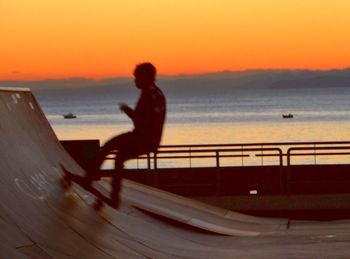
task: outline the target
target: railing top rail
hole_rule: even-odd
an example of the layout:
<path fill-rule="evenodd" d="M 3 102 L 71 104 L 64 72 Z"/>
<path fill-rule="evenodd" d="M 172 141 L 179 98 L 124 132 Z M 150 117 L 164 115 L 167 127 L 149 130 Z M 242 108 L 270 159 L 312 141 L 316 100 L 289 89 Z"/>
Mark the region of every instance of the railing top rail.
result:
<path fill-rule="evenodd" d="M 240 146 L 238 147 L 247 146 L 290 146 L 295 145 L 293 146 L 308 145 L 337 145 L 350 144 L 350 141 L 320 141 L 316 142 L 268 142 L 246 143 L 237 143 L 215 144 L 195 144 L 173 145 L 162 145 L 159 147 L 160 149 L 171 148 L 196 148 L 215 147 L 235 147 Z"/>
<path fill-rule="evenodd" d="M 277 151 L 282 154 L 282 150 L 280 148 L 276 147 L 272 147 L 270 148 L 230 148 L 220 149 L 216 148 L 208 149 L 202 149 L 190 150 L 186 149 L 168 150 L 159 150 L 156 152 L 157 154 L 176 153 L 187 153 L 189 152 L 194 153 L 198 153 L 217 152 L 232 152 L 251 151 Z"/>
<path fill-rule="evenodd" d="M 287 154 L 288 154 L 292 151 L 298 150 L 296 151 L 313 150 L 337 150 L 350 149 L 350 146 L 320 146 L 318 147 L 292 147 L 288 149 Z"/>

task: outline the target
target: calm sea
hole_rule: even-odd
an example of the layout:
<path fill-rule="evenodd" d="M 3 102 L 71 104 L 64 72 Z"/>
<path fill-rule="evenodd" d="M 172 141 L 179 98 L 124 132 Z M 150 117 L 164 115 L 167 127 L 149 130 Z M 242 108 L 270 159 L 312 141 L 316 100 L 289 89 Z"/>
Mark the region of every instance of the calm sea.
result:
<path fill-rule="evenodd" d="M 321 88 L 252 90 L 222 91 L 213 91 L 209 93 L 193 92 L 185 94 L 173 92 L 167 94 L 168 110 L 166 123 L 162 143 L 166 144 L 247 143 L 258 142 L 323 141 L 350 140 L 350 87 L 340 88 Z M 99 139 L 103 143 L 113 136 L 132 129 L 132 124 L 128 117 L 120 112 L 117 103 L 124 102 L 134 107 L 137 97 L 137 93 L 129 95 L 90 94 L 81 89 L 78 94 L 52 94 L 38 95 L 38 100 L 59 139 Z M 74 113 L 78 119 L 63 119 L 62 114 L 70 112 Z M 281 114 L 291 113 L 295 116 L 291 119 L 283 119 Z"/>

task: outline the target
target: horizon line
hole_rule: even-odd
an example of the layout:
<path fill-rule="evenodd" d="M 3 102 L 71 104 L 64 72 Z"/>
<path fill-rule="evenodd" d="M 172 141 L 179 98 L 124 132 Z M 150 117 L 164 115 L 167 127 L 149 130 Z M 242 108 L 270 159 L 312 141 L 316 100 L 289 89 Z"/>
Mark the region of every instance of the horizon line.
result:
<path fill-rule="evenodd" d="M 314 69 L 306 68 L 299 68 L 295 69 L 291 68 L 256 68 L 237 70 L 223 70 L 211 71 L 196 73 L 188 73 L 166 74 L 161 74 L 157 75 L 157 78 L 170 78 L 191 77 L 195 77 L 215 75 L 228 73 L 232 73 L 232 74 L 236 73 L 259 72 L 294 72 L 292 71 L 299 72 L 322 72 L 339 71 L 343 71 L 350 70 L 350 66 L 346 66 L 348 67 L 340 68 Z M 132 75 L 128 76 L 119 75 L 113 76 L 103 76 L 99 77 L 87 76 L 82 76 L 76 75 L 78 76 L 69 76 L 55 77 L 39 78 L 41 77 L 26 79 L 4 79 L 0 78 L 0 82 L 25 82 L 48 81 L 53 81 L 76 80 L 80 80 L 97 81 L 95 82 L 102 81 L 119 79 L 121 80 L 123 79 L 128 80 L 133 77 Z M 16 71 L 16 74 L 20 74 L 20 72 Z"/>

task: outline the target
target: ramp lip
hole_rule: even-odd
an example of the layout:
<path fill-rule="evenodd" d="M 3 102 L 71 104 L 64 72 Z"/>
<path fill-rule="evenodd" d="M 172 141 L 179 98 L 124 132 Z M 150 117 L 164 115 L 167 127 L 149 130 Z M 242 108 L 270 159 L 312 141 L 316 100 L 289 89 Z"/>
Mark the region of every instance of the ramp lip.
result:
<path fill-rule="evenodd" d="M 0 86 L 0 91 L 5 92 L 30 92 L 32 91 L 28 88 L 12 87 L 6 87 Z"/>

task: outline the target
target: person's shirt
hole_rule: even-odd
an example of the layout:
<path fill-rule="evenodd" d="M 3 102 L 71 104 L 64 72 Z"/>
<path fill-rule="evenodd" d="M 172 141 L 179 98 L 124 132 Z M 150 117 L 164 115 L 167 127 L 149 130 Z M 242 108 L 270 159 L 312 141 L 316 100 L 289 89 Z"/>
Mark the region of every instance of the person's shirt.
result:
<path fill-rule="evenodd" d="M 143 139 L 148 147 L 155 150 L 159 146 L 162 134 L 166 111 L 166 102 L 165 97 L 161 90 L 154 84 L 146 89 L 142 90 L 141 95 L 138 101 L 134 111 L 134 120 L 135 132 L 139 134 Z"/>

